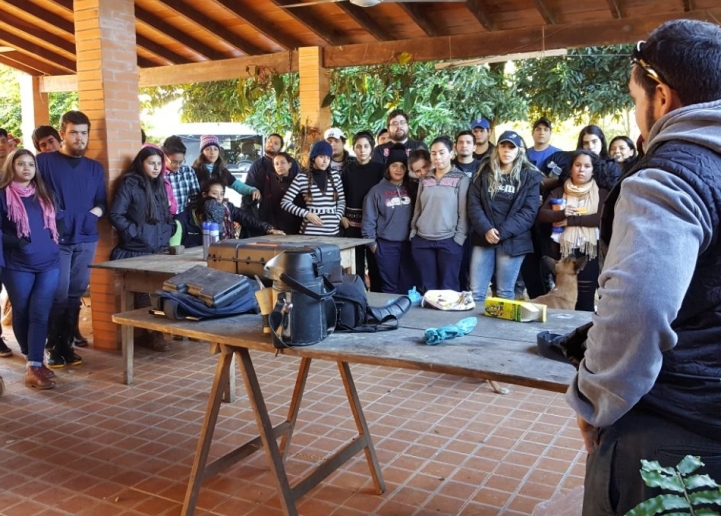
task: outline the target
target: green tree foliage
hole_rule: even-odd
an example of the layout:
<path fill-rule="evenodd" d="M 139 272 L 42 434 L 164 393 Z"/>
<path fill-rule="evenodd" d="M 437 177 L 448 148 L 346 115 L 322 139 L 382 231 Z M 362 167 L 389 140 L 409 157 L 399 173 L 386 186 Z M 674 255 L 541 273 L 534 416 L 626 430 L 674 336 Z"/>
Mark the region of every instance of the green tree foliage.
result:
<path fill-rule="evenodd" d="M 19 77 L 22 72 L 17 71 L 9 67 L 0 65 L 0 82 L 3 86 L 0 90 L 0 126 L 16 136 L 23 138 L 21 127 L 21 102 Z M 77 109 L 78 103 L 78 97 L 77 92 L 49 93 L 50 122 L 54 127 L 59 128 L 59 121 L 62 114 L 71 109 Z M 29 139 L 25 138 L 24 146 L 32 148 Z"/>
<path fill-rule="evenodd" d="M 396 108 L 404 109 L 411 117 L 411 136 L 425 139 L 441 134 L 453 135 L 469 127 L 469 122 L 477 116 L 486 116 L 494 125 L 505 122 L 531 120 L 543 114 L 557 121 L 569 119 L 587 123 L 609 115 L 620 117 L 632 104 L 627 92 L 630 49 L 626 46 L 572 49 L 568 56 L 519 61 L 511 71 L 504 63 L 456 67 L 436 70 L 435 63 L 414 62 L 411 54 L 401 54 L 393 64 L 334 69 L 330 71 L 330 92 L 323 103 L 331 108 L 333 125 L 341 128 L 349 135 L 364 129 L 376 131 L 384 126 L 387 113 Z M 143 107 L 150 109 L 161 106 L 170 100 L 182 98 L 184 103 L 182 119 L 188 122 L 210 122 L 233 121 L 247 123 L 263 133 L 291 131 L 295 135 L 307 136 L 306 122 L 299 119 L 298 74 L 277 74 L 265 67 L 249 70 L 250 78 L 186 85 L 170 88 L 147 88 Z"/>
<path fill-rule="evenodd" d="M 614 46 L 571 49 L 566 56 L 519 61 L 514 75 L 519 92 L 527 100 L 529 108 L 528 117 L 530 121 L 540 116 L 547 116 L 556 122 L 571 119 L 578 123 L 593 123 L 607 116 L 612 116 L 620 120 L 624 111 L 633 107 L 627 86 L 629 78 L 630 66 L 629 56 L 632 48 L 628 44 Z"/>

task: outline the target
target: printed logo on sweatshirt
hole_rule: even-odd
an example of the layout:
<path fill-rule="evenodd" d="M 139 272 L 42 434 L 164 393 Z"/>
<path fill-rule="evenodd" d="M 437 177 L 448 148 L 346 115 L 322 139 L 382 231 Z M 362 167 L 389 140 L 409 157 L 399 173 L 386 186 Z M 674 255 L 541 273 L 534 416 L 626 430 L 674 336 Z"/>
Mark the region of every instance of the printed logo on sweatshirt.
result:
<path fill-rule="evenodd" d="M 411 204 L 411 198 L 403 192 L 400 196 L 394 192 L 388 192 L 387 197 L 385 200 L 385 207 L 393 208 Z"/>
<path fill-rule="evenodd" d="M 423 183 L 424 188 L 439 186 L 443 186 L 455 188 L 457 187 L 462 178 L 457 176 L 451 177 L 444 176 L 440 181 L 437 181 L 435 177 L 430 177 L 424 178 Z"/>

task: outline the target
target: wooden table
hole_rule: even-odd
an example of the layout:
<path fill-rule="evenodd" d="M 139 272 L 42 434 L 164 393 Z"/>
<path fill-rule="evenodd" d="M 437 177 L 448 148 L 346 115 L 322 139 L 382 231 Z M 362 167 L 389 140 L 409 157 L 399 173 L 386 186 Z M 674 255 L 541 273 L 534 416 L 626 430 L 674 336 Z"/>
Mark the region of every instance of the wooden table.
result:
<path fill-rule="evenodd" d="M 115 271 L 116 292 L 120 300 L 120 311 L 131 311 L 134 307 L 134 292 L 153 293 L 162 289 L 164 281 L 175 275 L 185 271 L 196 265 L 207 265 L 202 256 L 202 246 L 185 250 L 184 254 L 172 255 L 165 253 L 91 264 L 91 267 Z M 295 235 L 270 235 L 266 236 L 244 239 L 244 243 L 259 242 L 298 243 L 308 242 L 333 244 L 338 246 L 341 252 L 341 266 L 348 272 L 355 273 L 355 247 L 373 242 L 368 239 Z M 124 327 L 121 332 L 122 353 L 125 365 L 124 369 L 123 382 L 128 385 L 133 384 L 133 364 L 134 352 L 132 327 Z"/>
<path fill-rule="evenodd" d="M 276 352 L 267 334 L 263 334 L 261 316 L 251 315 L 197 322 L 183 321 L 175 322 L 149 315 L 145 309 L 113 315 L 113 321 L 119 324 L 166 332 L 211 342 L 219 358 L 183 506 L 183 515 L 193 515 L 201 486 L 205 480 L 248 456 L 261 447 L 265 450 L 284 514 L 297 516 L 296 501 L 326 477 L 357 454 L 363 451 L 378 494 L 385 490 L 385 485 L 351 372 L 350 363 L 358 363 L 430 371 L 509 383 L 559 392 L 565 391 L 575 371 L 571 365 L 539 357 L 535 351 L 536 334 L 545 329 L 562 334 L 590 320 L 590 313 L 550 310 L 548 323 L 518 323 L 478 316 L 478 324 L 472 334 L 430 347 L 423 342 L 424 329 L 450 324 L 478 312 L 440 312 L 429 309 L 413 308 L 402 320 L 399 330 L 377 334 L 336 334 L 313 346 L 284 349 L 279 354 L 301 357 L 301 361 L 286 420 L 274 427 L 271 422 L 249 351 Z M 284 465 L 289 449 L 312 359 L 331 360 L 337 363 L 358 433 L 356 437 L 306 477 L 291 486 Z M 222 397 L 229 381 L 232 358 L 236 355 L 259 431 L 257 437 L 209 464 L 208 457 Z"/>

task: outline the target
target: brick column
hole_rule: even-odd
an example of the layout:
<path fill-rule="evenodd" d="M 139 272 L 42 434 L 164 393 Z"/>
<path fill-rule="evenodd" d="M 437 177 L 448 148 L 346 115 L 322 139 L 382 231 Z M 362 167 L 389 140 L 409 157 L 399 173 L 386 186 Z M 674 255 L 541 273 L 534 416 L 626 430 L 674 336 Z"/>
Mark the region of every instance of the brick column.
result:
<path fill-rule="evenodd" d="M 50 125 L 48 93 L 40 93 L 40 78 L 24 74 L 20 74 L 20 82 L 23 146 L 34 151 L 34 149 L 31 138 L 33 130 L 40 125 Z"/>
<path fill-rule="evenodd" d="M 322 131 L 330 127 L 331 121 L 330 107 L 321 107 L 324 100 L 329 92 L 329 79 L 327 69 L 323 68 L 322 57 L 322 49 L 318 47 L 301 47 L 298 51 L 300 86 L 299 84 L 300 118 L 301 124 L 305 126 L 308 137 L 303 143 L 305 151 L 314 140 L 322 137 Z"/>
<path fill-rule="evenodd" d="M 113 192 L 113 183 L 141 146 L 139 110 L 134 0 L 74 0 L 75 31 L 79 101 L 79 109 L 88 115 L 92 123 L 87 156 L 99 161 L 105 168 L 109 194 Z M 119 299 L 116 295 L 113 274 L 104 271 L 92 270 L 90 287 L 93 322 L 93 347 L 107 349 L 120 349 L 120 330 L 111 321 L 111 315 L 119 311 Z M 105 216 L 98 227 L 101 234 L 95 261 L 107 261 L 114 244 L 114 237 L 108 220 Z"/>

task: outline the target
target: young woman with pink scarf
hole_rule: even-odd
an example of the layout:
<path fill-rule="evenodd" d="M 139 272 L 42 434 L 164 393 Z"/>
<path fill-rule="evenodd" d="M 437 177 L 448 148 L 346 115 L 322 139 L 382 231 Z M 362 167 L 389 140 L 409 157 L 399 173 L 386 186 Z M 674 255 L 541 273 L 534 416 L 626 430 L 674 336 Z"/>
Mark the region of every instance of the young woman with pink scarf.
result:
<path fill-rule="evenodd" d="M 22 353 L 28 357 L 25 385 L 39 389 L 50 389 L 55 387 L 55 373 L 46 367 L 43 361 L 49 314 L 58 285 L 60 269 L 56 211 L 52 195 L 36 170 L 35 156 L 28 149 L 19 149 L 10 154 L 4 164 L 0 184 L 0 218 L 5 266 L 2 271 L 2 280 L 13 307 L 13 330 Z"/>

